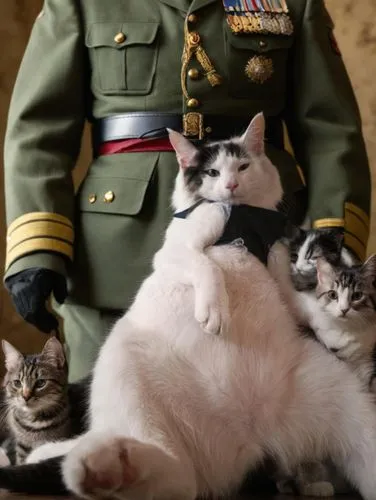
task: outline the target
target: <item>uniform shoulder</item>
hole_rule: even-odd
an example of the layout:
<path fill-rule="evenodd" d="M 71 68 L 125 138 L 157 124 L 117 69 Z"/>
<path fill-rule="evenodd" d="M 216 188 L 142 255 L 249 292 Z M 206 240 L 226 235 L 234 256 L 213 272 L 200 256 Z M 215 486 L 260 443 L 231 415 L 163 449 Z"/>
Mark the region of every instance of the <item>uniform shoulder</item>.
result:
<path fill-rule="evenodd" d="M 291 16 L 294 23 L 295 24 L 300 24 L 303 18 L 307 5 L 307 3 L 311 0 L 287 0 L 286 2 Z"/>

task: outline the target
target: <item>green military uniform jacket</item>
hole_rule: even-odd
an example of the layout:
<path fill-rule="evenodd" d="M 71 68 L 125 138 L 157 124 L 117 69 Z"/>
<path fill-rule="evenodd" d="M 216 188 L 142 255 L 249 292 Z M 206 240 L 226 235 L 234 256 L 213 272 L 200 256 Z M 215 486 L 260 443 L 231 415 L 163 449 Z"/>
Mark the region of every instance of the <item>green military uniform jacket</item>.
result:
<path fill-rule="evenodd" d="M 270 30 L 251 29 L 244 33 L 236 33 L 231 29 L 221 0 L 45 0 L 44 8 L 35 23 L 16 83 L 10 109 L 5 148 L 6 207 L 8 227 L 6 276 L 37 265 L 68 274 L 71 283 L 70 300 L 99 308 L 124 308 L 129 304 L 143 278 L 149 272 L 152 256 L 161 244 L 164 230 L 171 217 L 170 197 L 178 167 L 173 152 L 148 152 L 108 155 L 95 158 L 78 193 L 74 194 L 72 172 L 79 152 L 84 123 L 125 112 L 150 111 L 177 113 L 199 112 L 204 124 L 206 115 L 218 114 L 251 118 L 256 112 L 263 111 L 267 117 L 281 116 L 286 125 L 296 159 L 289 153 L 268 143 L 267 152 L 279 168 L 286 192 L 302 189 L 304 176 L 308 191 L 308 212 L 315 227 L 344 227 L 346 244 L 362 257 L 365 253 L 369 227 L 370 177 L 358 110 L 343 63 L 332 38 L 332 24 L 321 0 L 286 0 L 294 33 L 283 34 Z M 192 32 L 199 35 L 200 43 L 220 79 L 212 86 L 196 56 L 182 62 L 183 43 Z"/>

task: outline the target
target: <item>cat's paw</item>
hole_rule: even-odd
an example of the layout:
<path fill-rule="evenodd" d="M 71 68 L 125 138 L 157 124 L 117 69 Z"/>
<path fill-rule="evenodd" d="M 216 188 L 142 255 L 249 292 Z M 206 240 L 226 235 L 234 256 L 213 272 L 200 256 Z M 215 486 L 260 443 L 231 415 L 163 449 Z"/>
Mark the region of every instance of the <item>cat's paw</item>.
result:
<path fill-rule="evenodd" d="M 4 449 L 2 448 L 0 448 L 0 467 L 4 467 L 10 465 L 11 462 L 10 461 Z"/>
<path fill-rule="evenodd" d="M 323 497 L 329 497 L 335 495 L 335 490 L 333 485 L 328 481 L 319 481 L 317 482 L 309 483 L 302 485 L 299 489 L 299 493 L 304 496 Z"/>
<path fill-rule="evenodd" d="M 293 481 L 289 479 L 284 479 L 276 482 L 276 486 L 279 493 L 286 494 L 294 494 L 295 492 L 294 486 L 293 485 Z"/>
<path fill-rule="evenodd" d="M 116 492 L 129 488 L 141 479 L 138 469 L 131 463 L 130 456 L 130 440 L 123 438 L 108 438 L 108 436 L 98 436 L 88 434 L 67 456 L 63 464 L 63 474 L 66 485 L 70 491 L 79 496 L 86 498 L 110 498 L 114 496 Z"/>
<path fill-rule="evenodd" d="M 216 335 L 221 334 L 225 334 L 228 328 L 230 320 L 230 317 L 228 305 L 228 297 L 214 297 L 210 299 L 199 300 L 197 297 L 195 307 L 195 318 L 199 323 L 204 332 Z"/>

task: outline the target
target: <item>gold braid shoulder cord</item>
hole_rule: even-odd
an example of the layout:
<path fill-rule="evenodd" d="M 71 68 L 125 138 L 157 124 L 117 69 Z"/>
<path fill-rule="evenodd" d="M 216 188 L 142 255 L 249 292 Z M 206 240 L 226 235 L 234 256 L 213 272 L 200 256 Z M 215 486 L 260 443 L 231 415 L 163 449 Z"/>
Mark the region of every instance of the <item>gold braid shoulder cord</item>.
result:
<path fill-rule="evenodd" d="M 189 32 L 188 27 L 188 18 L 187 16 L 184 26 L 184 48 L 182 58 L 181 81 L 181 85 L 184 97 L 189 99 L 186 83 L 187 75 L 187 68 L 194 54 L 204 71 L 207 79 L 212 87 L 220 85 L 222 81 L 222 77 L 218 74 L 204 49 L 200 43 L 201 39 L 200 35 L 196 32 Z"/>

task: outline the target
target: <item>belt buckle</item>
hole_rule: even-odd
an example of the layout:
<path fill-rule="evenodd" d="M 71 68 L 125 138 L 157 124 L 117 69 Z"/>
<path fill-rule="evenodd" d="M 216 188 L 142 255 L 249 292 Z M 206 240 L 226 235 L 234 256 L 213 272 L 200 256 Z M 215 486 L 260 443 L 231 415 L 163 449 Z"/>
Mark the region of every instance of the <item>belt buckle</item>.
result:
<path fill-rule="evenodd" d="M 183 115 L 183 134 L 188 137 L 198 137 L 199 140 L 203 139 L 204 135 L 204 127 L 203 118 L 204 118 L 202 114 L 197 112 L 188 112 Z"/>

